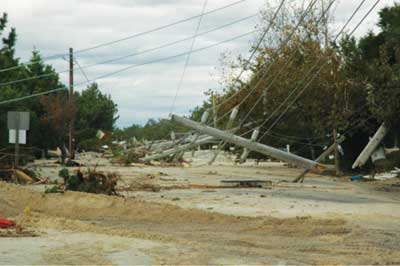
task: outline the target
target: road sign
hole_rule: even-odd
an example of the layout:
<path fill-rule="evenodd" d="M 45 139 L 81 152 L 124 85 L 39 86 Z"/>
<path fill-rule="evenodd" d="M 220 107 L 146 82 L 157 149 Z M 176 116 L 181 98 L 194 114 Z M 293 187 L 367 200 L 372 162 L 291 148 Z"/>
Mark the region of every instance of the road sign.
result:
<path fill-rule="evenodd" d="M 15 148 L 14 165 L 16 167 L 18 167 L 19 161 L 19 144 L 26 144 L 26 130 L 29 130 L 30 122 L 30 116 L 29 112 L 17 112 L 13 111 L 7 113 L 7 119 L 8 129 L 10 130 L 9 139 L 10 142 L 15 144 Z"/>
<path fill-rule="evenodd" d="M 19 130 L 18 144 L 26 144 L 26 130 Z M 10 129 L 9 132 L 9 143 L 11 144 L 15 144 L 16 142 L 16 130 L 14 129 Z"/>
<path fill-rule="evenodd" d="M 7 113 L 7 119 L 8 129 L 14 129 L 25 130 L 29 130 L 30 124 L 30 116 L 29 112 L 18 112 L 12 111 Z"/>

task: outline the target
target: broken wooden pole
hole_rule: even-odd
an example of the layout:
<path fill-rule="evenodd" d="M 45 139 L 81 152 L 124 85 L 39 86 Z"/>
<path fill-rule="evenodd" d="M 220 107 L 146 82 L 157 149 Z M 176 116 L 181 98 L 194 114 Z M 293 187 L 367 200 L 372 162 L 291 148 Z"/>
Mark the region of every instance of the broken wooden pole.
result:
<path fill-rule="evenodd" d="M 335 144 L 334 152 L 335 168 L 336 176 L 340 176 L 342 175 L 340 169 L 339 151 L 339 145 L 337 141 L 337 131 L 335 128 L 333 131 L 333 136 L 334 146 Z"/>
<path fill-rule="evenodd" d="M 195 141 L 194 143 L 190 142 L 190 143 L 166 150 L 163 151 L 157 154 L 146 156 L 143 160 L 146 162 L 153 160 L 161 159 L 169 156 L 175 153 L 179 152 L 183 152 L 187 150 L 189 150 L 197 146 L 198 146 L 211 143 L 215 143 L 217 140 L 217 138 L 211 136 L 201 135 L 199 136 L 201 136 L 199 140 Z M 236 127 L 230 130 L 228 131 L 230 132 L 235 132 L 240 129 L 240 127 Z M 245 124 L 244 127 L 250 126 L 254 123 L 252 122 Z"/>
<path fill-rule="evenodd" d="M 319 172 L 325 170 L 325 166 L 312 160 L 301 157 L 297 155 L 288 153 L 280 150 L 273 147 L 252 141 L 239 136 L 210 127 L 201 124 L 185 118 L 174 115 L 173 114 L 172 119 L 181 124 L 188 127 L 200 132 L 223 140 L 234 144 L 238 146 L 244 147 L 249 149 L 260 153 L 292 164 Z"/>
<path fill-rule="evenodd" d="M 200 123 L 203 124 L 205 124 L 207 121 L 209 116 L 209 112 L 207 111 L 205 111 L 202 115 Z M 200 135 L 197 132 L 193 137 L 192 142 L 190 143 L 195 143 L 198 139 Z M 192 157 L 194 157 L 195 153 L 195 149 L 193 149 L 192 152 Z M 200 148 L 199 149 L 200 151 Z"/>
<path fill-rule="evenodd" d="M 231 129 L 232 125 L 238 114 L 239 110 L 238 106 L 237 108 L 236 106 L 232 111 L 228 122 L 226 127 L 226 131 L 227 130 Z M 214 152 L 213 156 L 208 163 L 208 165 L 212 165 L 215 161 L 221 150 L 226 144 L 227 143 L 223 141 L 221 142 L 220 142 L 217 148 Z"/>
<path fill-rule="evenodd" d="M 148 162 L 152 160 L 156 160 L 164 158 L 176 153 L 183 152 L 187 150 L 191 149 L 197 146 L 206 144 L 211 142 L 215 140 L 217 138 L 213 137 L 206 137 L 201 139 L 200 139 L 190 143 L 172 149 L 166 150 L 154 155 L 146 156 L 143 160 L 144 162 Z"/>
<path fill-rule="evenodd" d="M 333 152 L 334 152 L 337 146 L 346 140 L 346 136 L 342 136 L 338 139 L 337 139 L 335 143 L 334 143 L 321 154 L 316 160 L 316 162 L 322 162 L 328 156 Z M 309 169 L 307 169 L 301 173 L 294 181 L 293 179 L 293 183 L 301 182 L 305 181 L 304 180 L 305 175 L 309 172 Z"/>
<path fill-rule="evenodd" d="M 360 154 L 352 166 L 353 170 L 354 169 L 358 167 L 361 167 L 367 162 L 371 155 L 382 141 L 388 132 L 388 128 L 386 127 L 385 123 L 383 123 L 372 138 L 370 139 L 368 144 L 367 145 Z"/>
<path fill-rule="evenodd" d="M 242 164 L 246 162 L 247 158 L 250 153 L 250 150 L 248 148 L 244 148 L 243 152 L 240 158 L 240 163 Z M 259 128 L 256 128 L 253 132 L 250 140 L 253 142 L 256 142 L 257 139 L 259 134 L 260 130 Z"/>

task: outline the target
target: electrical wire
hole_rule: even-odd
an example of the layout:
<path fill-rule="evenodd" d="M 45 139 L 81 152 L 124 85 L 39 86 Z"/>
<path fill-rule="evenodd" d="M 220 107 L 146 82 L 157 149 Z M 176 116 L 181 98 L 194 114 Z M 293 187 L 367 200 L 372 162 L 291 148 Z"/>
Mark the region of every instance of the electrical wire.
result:
<path fill-rule="evenodd" d="M 135 38 L 142 36 L 162 30 L 168 28 L 199 18 L 200 16 L 204 16 L 212 14 L 220 11 L 234 6 L 246 1 L 248 0 L 239 0 L 224 6 L 205 12 L 205 13 L 190 17 L 157 27 L 119 39 L 103 43 L 89 47 L 78 50 L 75 51 L 75 54 L 83 53 L 103 47 L 108 46 Z M 31 65 L 39 63 L 43 60 L 51 60 L 61 58 L 70 54 L 68 53 L 61 53 L 59 54 L 55 54 L 50 56 L 44 57 L 40 60 L 29 62 L 24 63 L 20 65 L 3 69 L 0 69 L 0 73 L 12 70 L 21 68 L 27 65 Z"/>
<path fill-rule="evenodd" d="M 256 46 L 249 57 L 246 61 L 244 66 L 239 74 L 235 79 L 233 83 L 233 85 L 240 81 L 240 79 L 243 74 L 246 70 L 250 64 L 257 51 L 261 45 L 267 33 L 268 33 L 282 8 L 286 0 L 282 0 L 280 4 L 269 22 L 267 27 L 264 31 L 259 40 Z M 214 107 L 217 109 L 224 104 L 229 101 L 239 93 L 237 92 L 231 96 L 226 99 L 225 99 L 220 103 L 219 103 Z M 206 111 L 209 111 L 213 108 L 210 108 Z M 217 122 L 222 119 L 217 119 L 216 122 Z M 226 113 L 224 116 L 228 115 Z"/>
<path fill-rule="evenodd" d="M 358 12 L 363 4 L 364 4 L 365 0 L 360 3 L 360 4 L 356 9 L 348 20 L 337 35 L 335 39 L 335 41 L 336 41 L 338 37 L 342 34 L 347 26 Z M 370 14 L 380 1 L 381 0 L 377 0 L 375 3 L 364 16 L 359 22 L 355 28 L 351 31 L 350 36 L 354 33 Z M 272 115 L 271 116 L 259 125 L 245 132 L 240 135 L 238 135 L 242 137 L 248 134 L 254 130 L 258 128 L 262 128 L 268 121 Z M 269 132 L 272 128 L 271 126 L 262 136 L 258 138 L 260 142 Z M 318 75 L 320 71 L 327 62 L 325 62 L 322 66 L 321 64 L 320 70 L 313 77 L 311 81 Z M 311 82 L 310 82 L 304 87 L 306 88 L 308 87 Z M 319 65 L 319 59 L 316 65 Z M 290 98 L 290 94 L 286 99 Z M 295 100 L 297 100 L 297 96 Z M 307 77 L 308 75 L 304 76 Z M 304 88 L 303 91 L 304 93 Z"/>
<path fill-rule="evenodd" d="M 297 95 L 294 99 L 275 121 L 261 137 L 261 140 L 280 120 L 297 100 L 311 84 L 314 80 L 319 74 L 322 70 L 324 66 L 329 62 L 327 60 L 321 64 L 322 59 L 320 58 L 316 63 L 309 71 L 307 75 L 300 81 L 298 86 L 294 89 L 280 106 L 283 106 L 292 95 L 299 89 L 301 85 L 309 75 L 313 72 L 316 67 L 320 66 L 319 68 L 312 77 L 309 81 L 304 87 Z M 342 34 L 348 25 L 359 11 L 365 2 L 365 0 L 363 0 L 360 4 L 356 9 L 348 20 L 336 36 L 333 42 L 336 42 L 337 40 Z M 355 27 L 350 33 L 349 36 L 353 35 L 354 33 L 365 20 L 371 13 L 375 8 L 380 1 L 381 0 L 377 0 Z M 268 118 L 264 123 L 264 126 L 268 122 Z M 275 112 L 269 117 L 273 117 Z"/>
<path fill-rule="evenodd" d="M 172 56 L 166 57 L 159 59 L 146 62 L 140 64 L 130 65 L 121 69 L 102 75 L 90 80 L 75 84 L 75 86 L 79 86 L 88 82 L 94 82 L 101 79 L 123 72 L 129 69 L 135 68 L 151 64 L 159 63 L 165 61 L 181 57 L 188 54 L 190 52 L 186 52 L 178 54 Z M 225 40 L 206 46 L 194 50 L 190 53 L 197 53 L 229 42 L 248 36 L 255 33 L 260 30 L 253 30 L 248 32 L 247 32 Z M 34 97 L 58 91 L 63 89 L 55 89 L 57 90 L 52 90 L 38 94 L 34 94 L 14 99 L 6 100 L 0 102 L 0 105 L 7 103 L 14 102 Z M 0 88 L 2 85 L 0 83 Z"/>
<path fill-rule="evenodd" d="M 179 54 L 178 54 L 158 59 L 146 62 L 139 64 L 130 65 L 126 67 L 120 69 L 97 77 L 89 81 L 91 81 L 91 82 L 111 76 L 125 71 L 131 69 L 151 64 L 159 63 L 165 61 L 166 61 L 184 56 L 190 53 L 188 52 L 184 52 Z M 197 53 L 229 42 L 248 36 L 257 32 L 259 30 L 253 30 L 248 32 L 247 32 L 225 40 L 206 46 L 192 50 L 191 53 Z M 76 85 L 80 85 L 83 83 L 80 83 Z"/>
<path fill-rule="evenodd" d="M 138 52 L 129 54 L 122 56 L 90 64 L 82 66 L 80 67 L 83 69 L 91 68 L 100 65 L 102 65 L 119 61 L 132 57 L 133 57 L 156 51 L 165 48 L 169 47 L 176 44 L 190 40 L 199 36 L 202 36 L 236 24 L 252 18 L 253 18 L 259 14 L 254 14 L 231 22 L 200 33 L 192 36 L 175 41 L 164 44 Z M 69 69 L 65 69 L 56 73 L 51 73 L 34 76 L 16 80 L 2 83 L 0 83 L 0 87 L 11 85 L 39 78 L 43 78 L 65 73 L 69 73 Z"/>
<path fill-rule="evenodd" d="M 183 83 L 184 78 L 189 64 L 196 39 L 196 37 L 192 39 L 192 40 L 188 55 L 187 55 L 183 71 L 179 80 L 178 86 L 176 90 L 175 96 L 174 96 L 172 104 L 169 115 L 171 115 L 175 106 L 178 95 Z M 208 0 L 205 0 L 202 8 L 201 15 L 199 18 L 195 31 L 195 34 L 193 35 L 197 35 L 200 28 L 203 17 L 204 12 L 207 5 Z"/>
<path fill-rule="evenodd" d="M 281 10 L 286 0 L 282 0 L 279 5 L 273 16 L 269 22 L 267 27 L 262 34 L 248 59 L 246 60 L 245 64 L 242 69 L 238 76 L 234 79 L 233 84 L 234 85 L 238 82 L 240 81 L 241 77 L 244 73 L 250 64 L 257 51 L 261 45 L 267 33 L 268 33 Z M 220 103 L 216 105 L 216 109 L 227 102 L 231 100 L 236 95 L 233 95 L 224 100 Z M 212 110 L 210 108 L 208 111 Z"/>
<path fill-rule="evenodd" d="M 337 35 L 335 39 L 335 42 L 337 39 L 342 33 L 354 17 L 359 11 L 362 6 L 365 2 L 367 0 L 363 0 L 350 17 Z M 278 108 L 276 108 L 272 114 L 258 127 L 262 128 L 264 127 L 264 126 L 275 114 L 290 98 L 293 94 L 297 88 L 296 89 L 292 91 L 286 99 L 280 104 Z M 264 135 L 259 138 L 260 139 L 261 139 L 273 128 L 271 127 L 270 126 L 269 130 L 265 131 Z M 320 63 L 321 59 L 320 58 L 314 66 L 315 67 L 317 67 Z M 303 79 L 303 80 L 311 74 L 313 67 L 309 72 Z M 359 26 L 365 18 L 365 16 L 361 21 L 357 27 L 358 28 Z M 255 105 L 254 104 L 251 110 L 252 111 L 253 110 Z M 253 92 L 254 88 L 253 89 L 249 94 Z M 250 132 L 245 132 L 246 135 Z M 354 31 L 353 29 L 352 34 Z M 259 101 L 255 102 L 258 103 Z M 243 119 L 242 124 L 244 121 Z M 316 77 L 315 75 L 314 78 Z"/>
<path fill-rule="evenodd" d="M 317 0 L 312 0 L 309 4 L 297 23 L 294 28 L 288 36 L 282 43 L 281 47 L 282 47 L 289 43 L 289 41 L 293 38 L 294 34 L 298 29 L 314 5 L 316 4 Z M 259 81 L 240 102 L 239 104 L 234 107 L 240 106 L 245 102 L 256 89 L 259 84 L 263 78 L 267 75 L 272 67 L 270 64 L 267 69 L 264 73 L 262 77 Z M 238 90 L 238 91 L 217 105 L 219 107 L 232 99 L 237 95 L 239 94 L 241 90 Z M 229 110 L 224 114 L 217 119 L 217 121 L 219 121 L 223 119 L 229 114 L 231 110 Z M 274 58 L 279 56 L 279 48 L 274 54 L 273 56 Z"/>
<path fill-rule="evenodd" d="M 83 70 L 76 57 L 74 57 L 74 61 L 75 61 L 82 74 L 86 80 L 88 84 L 89 86 L 90 84 L 90 80 L 84 70 Z"/>
<path fill-rule="evenodd" d="M 284 72 L 287 69 L 293 64 L 295 55 L 291 54 L 290 58 L 288 59 L 288 63 L 283 67 L 280 70 L 277 75 L 274 75 L 272 80 L 265 89 L 264 88 L 266 94 L 272 86 Z M 256 107 L 261 101 L 264 98 L 260 97 L 259 97 L 256 102 L 247 113 L 242 120 L 241 123 L 244 123 Z M 261 83 L 266 76 L 268 72 L 268 70 L 257 82 L 256 84 L 247 96 L 247 97 L 242 100 L 242 103 L 254 92 Z M 336 0 L 330 1 L 328 6 L 320 17 L 318 21 L 317 20 L 317 25 L 322 21 L 329 11 L 335 1 Z M 269 67 L 272 68 L 272 65 Z"/>
<path fill-rule="evenodd" d="M 0 102 L 0 105 L 2 105 L 10 103 L 16 102 L 27 99 L 31 98 L 48 94 L 64 90 L 67 92 L 68 90 L 65 88 L 57 88 L 59 89 L 55 89 L 47 91 L 34 94 L 32 94 L 25 96 L 12 99 L 6 100 Z"/>

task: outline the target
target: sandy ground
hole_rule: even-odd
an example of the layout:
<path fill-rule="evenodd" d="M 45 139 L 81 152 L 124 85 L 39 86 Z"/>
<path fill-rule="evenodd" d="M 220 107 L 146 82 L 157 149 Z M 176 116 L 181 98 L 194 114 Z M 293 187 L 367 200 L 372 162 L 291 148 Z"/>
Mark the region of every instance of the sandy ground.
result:
<path fill-rule="evenodd" d="M 73 192 L 62 194 L 43 194 L 44 186 L 22 186 L 0 183 L 0 216 L 13 218 L 26 227 L 35 230 L 39 236 L 32 238 L 0 238 L 0 264 L 181 264 L 382 264 L 400 264 L 400 190 L 396 185 L 399 181 L 360 183 L 348 182 L 346 178 L 339 179 L 314 175 L 307 176 L 304 184 L 289 183 L 301 170 L 288 168 L 279 163 L 267 163 L 256 165 L 251 162 L 241 166 L 233 166 L 229 159 L 222 156 L 214 166 L 205 166 L 207 154 L 201 153 L 189 168 L 145 166 L 125 167 L 113 165 L 107 160 L 93 155 L 81 156 L 81 163 L 98 169 L 116 172 L 121 176 L 120 187 L 126 187 L 132 184 L 147 184 L 161 188 L 159 192 L 134 191 L 124 192 L 124 198 Z M 240 180 L 251 179 L 271 181 L 273 185 L 271 189 L 249 188 L 217 188 L 222 180 Z M 42 176 L 55 179 L 60 168 L 48 161 L 36 161 L 35 166 Z M 191 186 L 202 187 L 186 189 Z"/>

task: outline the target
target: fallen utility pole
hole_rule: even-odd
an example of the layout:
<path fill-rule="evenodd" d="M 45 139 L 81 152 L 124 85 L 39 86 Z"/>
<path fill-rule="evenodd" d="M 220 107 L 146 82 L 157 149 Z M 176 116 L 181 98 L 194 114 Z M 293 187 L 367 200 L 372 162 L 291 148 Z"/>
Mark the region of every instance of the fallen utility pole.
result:
<path fill-rule="evenodd" d="M 195 141 L 188 144 L 183 145 L 176 148 L 171 149 L 163 151 L 160 153 L 148 156 L 147 156 L 142 160 L 145 162 L 149 162 L 149 161 L 161 159 L 177 153 L 183 152 L 187 150 L 191 149 L 200 145 L 203 145 L 211 142 L 215 140 L 217 138 L 213 137 L 206 137 Z"/>
<path fill-rule="evenodd" d="M 188 127 L 200 132 L 220 139 L 234 144 L 238 146 L 244 147 L 249 149 L 274 158 L 302 167 L 318 172 L 322 172 L 326 167 L 323 165 L 314 161 L 301 157 L 297 155 L 285 152 L 267 145 L 255 142 L 236 135 L 203 125 L 188 119 L 173 115 L 172 119 L 181 124 Z"/>
<path fill-rule="evenodd" d="M 342 136 L 338 139 L 337 139 L 335 143 L 334 143 L 321 154 L 316 160 L 316 162 L 322 162 L 328 156 L 333 152 L 334 152 L 337 146 L 346 140 L 346 136 Z M 304 178 L 306 174 L 311 170 L 307 169 L 306 168 L 294 181 L 293 179 L 293 183 L 302 182 L 304 181 Z"/>
<path fill-rule="evenodd" d="M 174 142 L 174 141 L 171 140 L 167 141 L 159 141 L 155 143 L 152 143 L 151 147 L 149 144 L 139 146 L 129 149 L 130 150 L 149 150 L 154 151 L 170 149 L 176 145 L 189 142 L 192 141 L 187 138 L 188 137 L 184 137 Z M 202 138 L 207 136 L 206 135 L 202 135 L 198 138 Z"/>
<path fill-rule="evenodd" d="M 250 153 L 250 150 L 248 148 L 244 148 L 243 152 L 240 158 L 240 163 L 242 164 L 246 162 L 247 158 Z M 254 142 L 256 142 L 257 139 L 259 134 L 260 130 L 261 129 L 257 128 L 253 131 L 251 138 L 251 141 Z"/>
<path fill-rule="evenodd" d="M 386 127 L 385 123 L 383 123 L 372 138 L 370 139 L 368 144 L 360 154 L 352 166 L 353 170 L 354 169 L 358 167 L 362 167 L 367 161 L 370 157 L 371 155 L 382 141 L 388 132 L 388 128 Z"/>
<path fill-rule="evenodd" d="M 189 150 L 200 145 L 208 144 L 217 141 L 217 138 L 211 136 L 201 135 L 201 138 L 193 143 L 192 142 L 175 148 L 169 149 L 157 154 L 147 156 L 143 159 L 146 163 L 152 160 L 156 160 L 164 158 L 169 156 L 178 152 L 183 152 L 187 150 Z M 230 130 L 228 131 L 230 132 L 235 132 L 240 129 L 240 127 L 236 127 Z M 247 127 L 245 126 L 250 126 L 254 123 L 251 122 L 243 126 Z"/>

